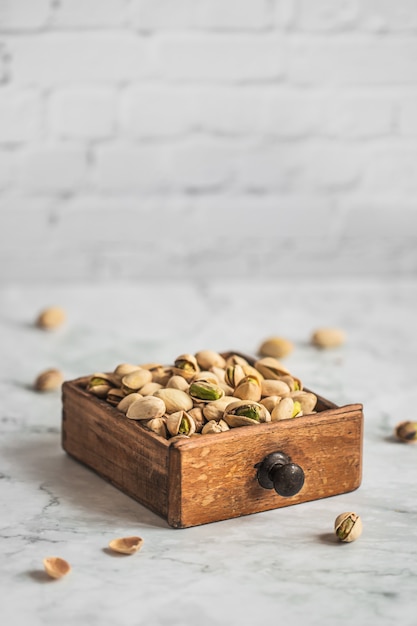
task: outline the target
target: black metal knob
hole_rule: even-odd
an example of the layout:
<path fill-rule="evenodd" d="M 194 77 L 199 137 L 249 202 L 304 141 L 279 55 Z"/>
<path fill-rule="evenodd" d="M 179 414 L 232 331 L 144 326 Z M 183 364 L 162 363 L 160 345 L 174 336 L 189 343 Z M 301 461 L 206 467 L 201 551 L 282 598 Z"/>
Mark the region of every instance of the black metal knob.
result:
<path fill-rule="evenodd" d="M 273 452 L 265 457 L 262 462 L 254 466 L 257 468 L 257 478 L 260 485 L 266 489 L 274 489 L 280 495 L 284 497 L 290 497 L 296 494 L 300 491 L 304 484 L 305 477 L 302 468 L 298 465 L 292 462 L 290 457 L 282 452 Z"/>

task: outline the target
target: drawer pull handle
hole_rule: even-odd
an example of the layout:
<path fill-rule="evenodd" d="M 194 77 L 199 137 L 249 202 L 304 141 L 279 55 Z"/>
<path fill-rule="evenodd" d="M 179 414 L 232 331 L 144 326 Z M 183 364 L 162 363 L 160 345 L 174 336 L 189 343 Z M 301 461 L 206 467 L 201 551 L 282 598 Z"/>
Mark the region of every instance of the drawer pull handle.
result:
<path fill-rule="evenodd" d="M 303 469 L 298 465 L 292 462 L 290 457 L 282 452 L 273 452 L 265 457 L 262 462 L 255 465 L 257 469 L 257 478 L 260 485 L 266 489 L 274 489 L 281 497 L 290 497 L 295 495 L 300 491 L 304 484 L 305 477 Z"/>

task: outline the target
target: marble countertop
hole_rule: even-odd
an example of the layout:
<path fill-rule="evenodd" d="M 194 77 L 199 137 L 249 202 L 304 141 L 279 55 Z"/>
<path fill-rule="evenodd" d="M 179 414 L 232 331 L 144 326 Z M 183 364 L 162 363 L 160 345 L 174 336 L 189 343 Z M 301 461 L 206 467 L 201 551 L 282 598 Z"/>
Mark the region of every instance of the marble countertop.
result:
<path fill-rule="evenodd" d="M 324 625 L 366 624 L 415 626 L 417 581 L 417 446 L 398 443 L 392 437 L 394 426 L 403 419 L 416 419 L 417 282 L 351 280 L 327 282 L 302 280 L 251 285 L 245 282 L 136 284 L 5 287 L 0 292 L 1 373 L 0 458 L 1 622 L 6 625 L 85 625 L 211 626 L 268 623 Z M 31 387 L 38 372 L 51 367 L 61 368 L 67 379 L 101 370 L 110 370 L 120 362 L 171 361 L 177 354 L 207 348 L 255 353 L 262 339 L 276 333 L 293 340 L 296 349 L 284 362 L 307 386 L 338 404 L 363 402 L 365 418 L 363 483 L 357 491 L 313 502 L 178 531 L 65 454 L 60 445 L 61 393 L 35 393 Z M 350 544 L 337 543 L 332 533 L 335 516 L 349 510 L 360 513 L 365 528 L 359 540 Z M 318 326 L 344 327 L 349 338 L 343 347 L 321 352 L 309 345 L 310 333 Z M 52 304 L 63 306 L 69 316 L 65 326 L 54 332 L 43 332 L 32 325 L 39 310 Z M 105 549 L 111 538 L 139 534 L 144 540 L 143 550 L 131 557 L 113 556 Z M 72 573 L 62 580 L 52 581 L 43 573 L 42 558 L 52 555 L 62 556 L 72 564 Z"/>

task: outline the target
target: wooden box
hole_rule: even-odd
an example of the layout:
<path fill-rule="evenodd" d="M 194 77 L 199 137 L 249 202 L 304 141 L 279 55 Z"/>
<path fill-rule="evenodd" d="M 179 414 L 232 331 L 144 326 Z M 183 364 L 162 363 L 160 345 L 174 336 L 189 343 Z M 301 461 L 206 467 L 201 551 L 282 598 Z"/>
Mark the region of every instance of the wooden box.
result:
<path fill-rule="evenodd" d="M 67 453 L 92 469 L 122 491 L 164 518 L 171 527 L 183 528 L 264 511 L 353 491 L 360 486 L 362 467 L 363 413 L 361 404 L 351 404 L 339 407 L 318 395 L 317 413 L 296 418 L 254 426 L 234 428 L 226 432 L 170 442 L 143 427 L 140 423 L 130 420 L 116 408 L 85 391 L 87 377 L 63 383 L 63 398 L 62 445 Z M 284 497 L 273 489 L 263 487 L 258 479 L 260 463 L 273 452 L 283 452 L 293 463 L 302 468 L 304 482 L 297 494 Z"/>

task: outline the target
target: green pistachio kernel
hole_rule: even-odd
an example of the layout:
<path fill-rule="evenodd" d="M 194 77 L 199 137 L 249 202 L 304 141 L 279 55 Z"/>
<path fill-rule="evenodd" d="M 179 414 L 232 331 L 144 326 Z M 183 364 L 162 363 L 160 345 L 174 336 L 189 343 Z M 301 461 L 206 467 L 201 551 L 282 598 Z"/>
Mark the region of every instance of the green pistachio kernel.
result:
<path fill-rule="evenodd" d="M 184 434 L 188 435 L 190 427 L 189 424 L 188 420 L 184 418 L 182 418 L 180 424 L 178 432 L 180 434 Z"/>
<path fill-rule="evenodd" d="M 294 401 L 294 403 L 292 415 L 291 417 L 295 417 L 301 410 L 301 406 L 300 402 L 296 401 Z"/>
<path fill-rule="evenodd" d="M 250 406 L 242 406 L 237 408 L 235 412 L 235 415 L 242 416 L 246 417 L 255 421 L 260 422 L 259 414 L 259 410 L 258 407 L 249 405 Z"/>
<path fill-rule="evenodd" d="M 183 360 L 179 360 L 174 363 L 177 368 L 187 372 L 192 372 L 196 371 L 194 366 L 191 362 Z"/>
<path fill-rule="evenodd" d="M 209 401 L 214 401 L 220 399 L 223 395 L 222 389 L 211 384 L 203 381 L 198 381 L 191 384 L 189 390 L 189 395 L 194 398 Z"/>

